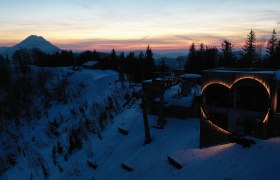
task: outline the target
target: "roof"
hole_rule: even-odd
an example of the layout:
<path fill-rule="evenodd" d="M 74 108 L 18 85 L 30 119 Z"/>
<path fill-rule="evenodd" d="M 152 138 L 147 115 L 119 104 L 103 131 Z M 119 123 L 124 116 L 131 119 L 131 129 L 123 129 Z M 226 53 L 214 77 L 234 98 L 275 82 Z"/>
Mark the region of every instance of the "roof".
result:
<path fill-rule="evenodd" d="M 280 81 L 280 70 L 279 70 L 275 72 L 275 79 L 279 81 Z"/>
<path fill-rule="evenodd" d="M 180 76 L 180 78 L 189 79 L 200 79 L 201 77 L 201 75 L 195 74 L 184 74 Z"/>
<path fill-rule="evenodd" d="M 99 62 L 95 61 L 88 61 L 82 64 L 85 66 L 93 66 L 97 64 Z"/>
<path fill-rule="evenodd" d="M 272 74 L 270 75 L 276 74 L 274 73 L 278 71 L 274 69 L 269 69 L 253 68 L 230 68 L 220 67 L 222 68 L 218 68 L 206 70 L 203 72 L 219 72 L 223 73 L 227 72 L 236 73 L 242 73 L 259 74 Z"/>

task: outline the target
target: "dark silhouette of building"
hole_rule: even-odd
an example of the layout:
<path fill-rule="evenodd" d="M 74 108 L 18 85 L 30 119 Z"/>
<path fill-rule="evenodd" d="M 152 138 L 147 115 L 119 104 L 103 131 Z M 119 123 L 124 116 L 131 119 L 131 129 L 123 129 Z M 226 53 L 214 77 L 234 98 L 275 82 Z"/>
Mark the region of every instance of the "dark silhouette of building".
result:
<path fill-rule="evenodd" d="M 200 147 L 206 147 L 214 145 L 228 143 L 233 135 L 238 137 L 249 136 L 253 136 L 262 139 L 280 135 L 280 96 L 278 96 L 278 91 L 280 94 L 280 73 L 275 70 L 251 69 L 218 68 L 216 69 L 206 70 L 202 72 L 201 108 Z"/>

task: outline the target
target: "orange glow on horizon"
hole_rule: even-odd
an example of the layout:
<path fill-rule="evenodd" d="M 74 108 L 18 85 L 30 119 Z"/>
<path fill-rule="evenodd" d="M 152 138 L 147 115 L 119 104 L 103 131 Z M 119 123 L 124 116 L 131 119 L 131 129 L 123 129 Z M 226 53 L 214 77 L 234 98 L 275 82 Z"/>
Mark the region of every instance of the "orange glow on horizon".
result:
<path fill-rule="evenodd" d="M 193 42 L 195 43 L 197 50 L 202 42 L 205 46 L 212 47 L 216 47 L 220 49 L 223 40 L 210 37 L 210 38 L 205 35 L 201 35 L 195 34 L 192 40 L 190 39 L 179 38 L 174 35 L 167 35 L 148 37 L 145 39 L 138 38 L 140 39 L 131 38 L 127 37 L 119 38 L 114 37 L 110 38 L 101 38 L 103 37 L 95 38 L 88 38 L 77 36 L 62 36 L 58 37 L 51 34 L 38 34 L 38 36 L 42 36 L 53 44 L 61 49 L 65 49 L 69 50 L 80 51 L 90 50 L 109 51 L 114 48 L 120 51 L 141 50 L 145 50 L 148 44 L 154 50 L 158 50 L 162 51 L 167 50 L 186 50 L 186 54 L 190 46 Z M 0 47 L 5 46 L 12 47 L 30 35 L 19 36 L 0 38 L 3 39 L 0 43 Z M 237 39 L 233 39 L 229 41 L 236 46 L 233 47 L 237 50 L 241 48 L 244 40 L 240 37 Z"/>

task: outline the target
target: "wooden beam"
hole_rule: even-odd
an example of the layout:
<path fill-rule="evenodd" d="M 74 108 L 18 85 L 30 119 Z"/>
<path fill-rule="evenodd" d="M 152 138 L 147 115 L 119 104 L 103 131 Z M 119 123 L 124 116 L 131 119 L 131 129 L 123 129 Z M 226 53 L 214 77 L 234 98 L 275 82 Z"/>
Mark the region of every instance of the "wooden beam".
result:
<path fill-rule="evenodd" d="M 127 171 L 130 172 L 134 171 L 135 170 L 126 164 L 125 163 L 121 163 L 121 167 Z"/>
<path fill-rule="evenodd" d="M 169 163 L 174 166 L 174 167 L 178 169 L 182 169 L 183 167 L 183 165 L 181 164 L 173 158 L 169 156 L 167 156 Z"/>
<path fill-rule="evenodd" d="M 118 132 L 124 135 L 128 135 L 128 131 L 122 128 L 118 128 Z"/>

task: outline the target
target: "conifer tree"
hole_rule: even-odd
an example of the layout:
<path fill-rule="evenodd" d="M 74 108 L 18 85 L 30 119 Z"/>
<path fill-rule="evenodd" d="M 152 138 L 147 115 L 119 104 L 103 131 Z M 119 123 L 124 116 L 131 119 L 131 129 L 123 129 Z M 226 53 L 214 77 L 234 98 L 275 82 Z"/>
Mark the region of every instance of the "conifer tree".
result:
<path fill-rule="evenodd" d="M 266 48 L 267 56 L 267 62 L 269 67 L 275 68 L 276 65 L 277 67 L 277 61 L 280 61 L 280 60 L 277 60 L 276 54 L 278 53 L 276 53 L 278 42 L 278 41 L 275 29 L 274 29 L 272 33 L 271 38 L 268 40 L 267 45 L 267 50 Z"/>
<path fill-rule="evenodd" d="M 138 59 L 139 61 L 143 61 L 144 57 L 144 55 L 142 51 L 141 50 L 138 56 Z"/>
<path fill-rule="evenodd" d="M 277 37 L 276 33 L 275 28 L 272 33 L 272 35 L 267 44 L 267 53 L 269 57 L 270 58 L 274 56 L 277 44 L 277 40 L 278 42 L 276 35 Z"/>
<path fill-rule="evenodd" d="M 146 50 L 145 56 L 145 60 L 148 61 L 153 62 L 154 61 L 153 54 L 153 53 L 149 45 L 148 46 Z"/>
<path fill-rule="evenodd" d="M 99 61 L 100 59 L 100 57 L 96 50 L 94 49 L 93 53 L 92 54 L 93 58 L 95 61 Z"/>
<path fill-rule="evenodd" d="M 121 63 L 123 63 L 125 59 L 124 52 L 121 52 L 120 57 L 119 56 Z"/>
<path fill-rule="evenodd" d="M 247 67 L 245 68 L 252 67 L 252 63 L 257 59 L 256 47 L 255 42 L 256 44 L 256 37 L 255 32 L 251 29 L 250 33 L 247 35 L 247 39 L 244 46 L 242 50 L 242 56 L 241 61 L 240 63 L 241 67 Z"/>
<path fill-rule="evenodd" d="M 232 45 L 229 41 L 225 40 L 224 40 L 221 46 L 221 50 L 222 52 L 219 65 L 223 67 L 232 67 L 234 64 L 236 59 L 233 52 L 234 48 L 233 50 L 234 45 Z"/>
<path fill-rule="evenodd" d="M 111 60 L 116 60 L 116 53 L 114 49 L 112 49 L 112 51 L 110 55 Z"/>
<path fill-rule="evenodd" d="M 218 62 L 218 49 L 215 47 L 206 47 L 204 52 L 203 55 L 203 65 L 201 70 L 212 69 L 210 68 L 215 68 Z"/>
<path fill-rule="evenodd" d="M 148 44 L 148 46 L 146 50 L 145 56 L 145 60 L 143 64 L 144 76 L 145 79 L 149 79 L 152 78 L 152 74 L 155 70 L 155 64 L 153 56 L 153 54 L 152 50 Z"/>
<path fill-rule="evenodd" d="M 196 70 L 197 60 L 197 53 L 196 48 L 194 43 L 192 43 L 189 49 L 188 58 L 188 59 L 185 66 L 185 70 L 188 72 L 192 72 L 192 73 L 196 71 L 195 68 Z"/>
<path fill-rule="evenodd" d="M 273 68 L 278 68 L 279 70 L 280 66 L 280 40 L 278 40 L 276 46 L 275 50 L 274 59 L 275 60 L 274 63 L 275 61 Z"/>

